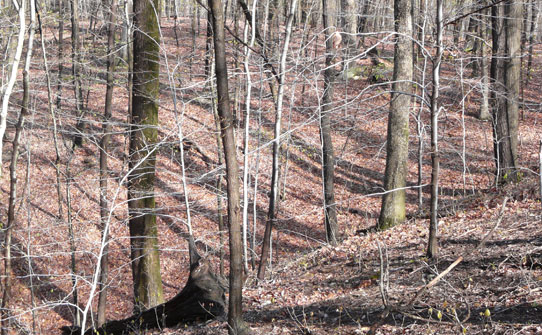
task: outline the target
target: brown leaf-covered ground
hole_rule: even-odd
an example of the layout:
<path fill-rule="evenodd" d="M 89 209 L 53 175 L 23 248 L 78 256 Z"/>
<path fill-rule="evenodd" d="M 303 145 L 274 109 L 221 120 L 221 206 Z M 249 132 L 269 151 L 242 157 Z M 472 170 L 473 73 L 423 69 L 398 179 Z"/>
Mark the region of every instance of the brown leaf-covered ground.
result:
<path fill-rule="evenodd" d="M 384 307 L 379 286 L 382 266 L 387 266 L 389 275 L 387 296 L 392 307 L 406 304 L 420 287 L 462 255 L 466 259 L 403 313 L 392 312 L 376 331 L 381 334 L 467 333 L 528 334 L 542 333 L 542 241 L 541 208 L 538 184 L 538 144 L 542 119 L 540 112 L 541 58 L 535 55 L 532 77 L 524 92 L 519 149 L 522 181 L 498 190 L 493 184 L 493 172 L 491 123 L 476 120 L 479 96 L 479 78 L 471 78 L 466 65 L 470 56 L 450 47 L 444 71 L 443 103 L 445 108 L 440 121 L 442 160 L 441 182 L 440 257 L 436 260 L 426 260 L 428 186 L 423 186 L 423 210 L 417 207 L 417 163 L 416 108 L 412 110 L 408 203 L 409 221 L 385 232 L 373 232 L 378 217 L 385 160 L 385 141 L 389 96 L 387 83 L 374 85 L 368 81 L 337 81 L 336 108 L 332 114 L 336 163 L 336 197 L 343 242 L 337 247 L 326 246 L 322 218 L 321 162 L 318 117 L 322 85 L 323 35 L 318 29 L 306 34 L 296 29 L 289 58 L 284 117 L 282 197 L 278 222 L 273 237 L 273 263 L 265 282 L 256 282 L 251 268 L 244 291 L 246 319 L 255 334 L 365 334 L 378 320 Z M 86 100 L 87 137 L 84 147 L 69 155 L 75 119 L 68 53 L 64 58 L 62 109 L 57 111 L 61 156 L 62 219 L 59 215 L 51 116 L 48 111 L 42 54 L 36 50 L 32 71 L 32 114 L 27 125 L 19 164 L 20 196 L 14 239 L 15 258 L 12 319 L 13 333 L 33 331 L 44 334 L 58 333 L 58 328 L 74 321 L 67 218 L 67 184 L 71 200 L 71 218 L 75 231 L 79 308 L 86 308 L 100 244 L 97 146 L 105 93 L 104 72 L 105 29 L 85 30 L 83 82 Z M 178 21 L 179 47 L 175 43 L 174 21 L 163 17 L 162 24 L 162 65 L 162 94 L 160 102 L 160 143 L 157 167 L 157 197 L 162 276 L 166 298 L 174 296 L 183 286 L 188 274 L 186 196 L 189 200 L 192 224 L 200 252 L 212 258 L 218 273 L 221 242 L 217 227 L 216 178 L 224 170 L 218 166 L 215 124 L 209 90 L 204 73 L 204 19 L 193 55 L 188 18 Z M 108 319 L 124 318 L 131 313 L 132 303 L 125 183 L 127 150 L 124 136 L 127 126 L 126 64 L 119 60 L 114 98 L 114 132 L 110 160 L 111 244 Z M 257 216 L 255 253 L 259 252 L 268 203 L 274 111 L 264 74 L 260 72 L 261 57 L 251 56 L 252 93 L 249 149 L 250 161 L 249 234 L 253 226 L 253 207 Z M 246 81 L 242 65 L 234 62 L 244 60 L 239 44 L 230 35 L 230 87 L 237 106 L 239 160 L 242 164 L 244 115 L 244 88 Z M 43 17 L 53 91 L 57 95 L 58 57 L 56 53 L 57 17 Z M 162 332 L 189 334 L 227 334 L 225 321 L 217 320 L 204 325 L 182 325 Z M 495 224 L 505 195 L 510 197 L 501 223 L 483 248 L 473 253 L 475 246 Z M 182 189 L 178 123 L 184 134 L 187 192 Z M 20 90 L 14 95 L 7 138 L 12 139 Z M 430 158 L 425 149 L 422 184 L 427 185 L 430 179 Z M 2 203 L 7 204 L 9 181 L 5 175 L 0 183 Z M 8 169 L 11 145 L 6 145 L 4 172 Z M 389 37 L 380 56 L 391 57 Z M 70 50 L 69 30 L 65 31 L 64 50 Z M 424 110 L 421 117 L 428 132 L 428 111 Z M 7 206 L 1 207 L 0 218 L 5 221 Z M 254 207 L 254 180 L 259 183 Z M 93 313 L 98 297 L 92 297 Z M 427 132 L 423 141 L 428 149 Z"/>

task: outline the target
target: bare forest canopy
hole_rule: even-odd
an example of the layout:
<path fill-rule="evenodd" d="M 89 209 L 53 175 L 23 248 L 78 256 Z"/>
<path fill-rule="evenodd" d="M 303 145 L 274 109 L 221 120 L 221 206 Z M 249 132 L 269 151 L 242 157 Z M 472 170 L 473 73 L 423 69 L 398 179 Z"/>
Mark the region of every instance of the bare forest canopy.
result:
<path fill-rule="evenodd" d="M 536 0 L 69 0 L 0 0 L 0 48 L 2 52 L 0 131 L 0 334 L 283 334 L 423 334 L 529 334 L 542 333 L 542 99 L 542 1 Z"/>

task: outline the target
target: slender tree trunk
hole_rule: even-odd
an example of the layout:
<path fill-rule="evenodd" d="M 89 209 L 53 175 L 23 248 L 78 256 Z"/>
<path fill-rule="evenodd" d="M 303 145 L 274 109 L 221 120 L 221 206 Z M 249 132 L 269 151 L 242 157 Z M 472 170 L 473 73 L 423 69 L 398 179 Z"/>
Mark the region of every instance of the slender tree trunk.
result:
<path fill-rule="evenodd" d="M 19 23 L 18 32 L 18 36 L 15 50 L 11 50 L 8 52 L 13 52 L 13 60 L 11 63 L 10 73 L 7 82 L 7 84 L 3 92 L 2 101 L 2 108 L 0 112 L 0 178 L 2 175 L 2 161 L 3 143 L 4 135 L 6 130 L 9 102 L 16 79 L 21 56 L 23 49 L 26 24 L 26 2 L 22 0 L 20 6 L 18 1 L 13 0 L 13 6 L 18 12 Z"/>
<path fill-rule="evenodd" d="M 211 96 L 211 106 L 215 123 L 217 148 L 218 166 L 222 166 L 224 164 L 223 145 L 222 141 L 220 121 L 216 105 L 216 91 L 213 83 L 214 79 L 215 65 L 213 61 L 212 49 L 213 39 L 212 15 L 211 11 L 207 11 L 206 43 L 205 74 L 209 85 Z M 219 236 L 219 272 L 221 276 L 224 276 L 225 271 L 224 264 L 225 251 L 224 250 L 224 231 L 225 231 L 223 210 L 222 197 L 223 174 L 218 172 L 216 181 L 218 230 Z M 211 4 L 210 0 L 208 0 L 209 9 Z"/>
<path fill-rule="evenodd" d="M 527 86 L 531 78 L 532 59 L 533 55 L 533 48 L 537 29 L 538 25 L 538 21 L 540 9 L 539 10 L 538 0 L 531 0 L 531 23 L 529 35 L 528 57 L 527 64 L 527 72 L 526 70 L 527 77 L 526 81 L 525 86 Z"/>
<path fill-rule="evenodd" d="M 160 264 L 158 246 L 154 191 L 158 116 L 159 80 L 159 43 L 160 39 L 158 18 L 155 10 L 159 8 L 159 0 L 135 0 L 134 5 L 134 22 L 135 26 L 133 40 L 133 69 L 132 112 L 130 144 L 130 160 L 129 165 L 131 173 L 129 177 L 128 187 L 129 223 L 130 228 L 132 269 L 136 310 L 144 310 L 162 303 L 164 299 L 160 271 Z"/>
<path fill-rule="evenodd" d="M 478 118 L 481 120 L 490 120 L 491 118 L 489 107 L 489 73 L 487 57 L 487 49 L 485 44 L 487 36 L 486 20 L 481 17 L 482 22 L 478 26 L 478 33 L 481 40 L 480 47 L 480 54 L 481 80 L 481 92 L 482 94 Z M 486 9 L 483 13 L 487 13 Z"/>
<path fill-rule="evenodd" d="M 322 0 L 324 31 L 325 29 L 326 51 L 326 67 L 324 73 L 324 89 L 322 99 L 323 105 L 321 108 L 320 123 L 320 127 L 322 146 L 322 167 L 324 202 L 324 222 L 326 230 L 327 241 L 332 245 L 337 245 L 339 238 L 339 230 L 338 226 L 334 190 L 334 169 L 335 161 L 331 132 L 331 126 L 330 113 L 332 113 L 334 108 L 334 82 L 336 75 L 335 65 L 334 64 L 337 50 L 333 43 L 333 38 L 336 31 L 335 25 L 337 13 L 337 5 L 336 0 Z"/>
<path fill-rule="evenodd" d="M 521 79 L 521 25 L 523 16 L 522 14 L 523 6 L 518 0 L 510 0 L 505 2 L 505 50 L 506 54 L 505 63 L 504 82 L 506 89 L 506 115 L 508 127 L 508 133 L 506 149 L 510 152 L 504 156 L 509 157 L 510 161 L 504 161 L 502 166 L 506 169 L 504 173 L 508 175 L 510 181 L 517 181 L 516 177 L 518 165 L 518 122 Z"/>
<path fill-rule="evenodd" d="M 292 0 L 290 11 L 286 28 L 286 34 L 282 54 L 280 60 L 279 81 L 276 105 L 276 113 L 274 133 L 273 150 L 272 176 L 271 181 L 270 198 L 267 221 L 263 241 L 260 261 L 257 278 L 261 280 L 264 279 L 268 260 L 270 251 L 272 234 L 272 229 L 276 221 L 278 209 L 279 195 L 280 149 L 280 143 L 282 115 L 284 91 L 284 82 L 286 67 L 286 61 L 289 45 L 293 19 L 295 11 L 295 7 L 297 4 L 297 0 Z"/>
<path fill-rule="evenodd" d="M 502 7 L 502 3 L 491 8 L 491 27 L 492 49 L 492 54 L 490 68 L 490 105 L 492 108 L 491 112 L 493 121 L 493 134 L 494 152 L 496 167 L 496 177 L 495 179 L 497 186 L 501 179 L 501 169 L 502 159 L 500 158 L 501 152 L 501 136 L 502 130 L 500 129 L 502 122 L 504 106 L 503 95 L 504 88 L 503 87 L 504 68 L 503 61 L 504 56 L 502 52 L 503 40 L 504 36 L 503 32 Z"/>
<path fill-rule="evenodd" d="M 58 40 L 58 76 L 57 91 L 56 106 L 59 111 L 61 109 L 62 83 L 62 77 L 64 66 L 64 50 L 63 46 L 64 36 L 64 21 L 65 5 L 64 0 L 59 0 L 59 9 Z"/>
<path fill-rule="evenodd" d="M 72 44 L 72 68 L 73 84 L 77 116 L 76 132 L 73 141 L 74 146 L 82 146 L 85 127 L 84 118 L 82 90 L 81 85 L 80 71 L 81 59 L 79 29 L 79 4 L 78 0 L 70 0 L 71 10 L 71 28 L 72 34 L 71 38 Z"/>
<path fill-rule="evenodd" d="M 403 222 L 406 216 L 405 203 L 406 192 L 405 188 L 406 184 L 408 158 L 409 118 L 411 83 L 413 73 L 412 64 L 412 44 L 409 38 L 412 34 L 410 0 L 395 0 L 394 5 L 395 29 L 397 33 L 394 56 L 394 68 L 391 101 L 388 121 L 386 166 L 384 180 L 384 188 L 386 192 L 383 196 L 382 205 L 379 219 L 378 228 L 382 230 Z"/>
<path fill-rule="evenodd" d="M 115 48 L 116 8 L 116 0 L 111 0 L 109 8 L 108 42 L 107 53 L 107 67 L 106 92 L 104 112 L 104 118 L 102 126 L 103 131 L 100 146 L 100 157 L 99 161 L 100 175 L 100 211 L 102 235 L 102 239 L 105 243 L 102 257 L 100 261 L 100 290 L 98 304 L 98 328 L 106 322 L 106 314 L 108 287 L 107 283 L 109 270 L 108 253 L 109 234 L 107 221 L 109 208 L 108 197 L 108 178 L 109 174 L 107 158 L 108 154 L 111 129 L 110 121 L 112 113 L 112 102 L 114 83 L 115 59 L 114 46 Z"/>
<path fill-rule="evenodd" d="M 442 58 L 443 44 L 442 38 L 443 32 L 443 0 L 437 0 L 436 32 L 437 36 L 436 44 L 437 48 L 435 57 L 433 60 L 433 90 L 431 98 L 431 159 L 432 163 L 431 186 L 430 224 L 429 231 L 429 239 L 427 253 L 428 258 L 434 258 L 438 256 L 438 242 L 437 238 L 438 230 L 438 196 L 439 174 L 439 160 L 438 135 L 438 118 L 440 110 L 439 101 L 440 77 L 440 70 Z"/>
<path fill-rule="evenodd" d="M 28 44 L 23 75 L 23 97 L 22 106 L 18 121 L 16 125 L 16 130 L 12 145 L 12 155 L 10 165 L 10 185 L 8 205 L 8 214 L 4 238 L 4 270 L 5 274 L 4 285 L 4 289 L 1 306 L 3 311 L 0 313 L 1 319 L 1 335 L 9 334 L 9 325 L 12 279 L 12 232 L 16 222 L 16 216 L 15 209 L 17 198 L 17 167 L 21 135 L 24 129 L 25 118 L 29 113 L 29 98 L 30 94 L 29 81 L 29 72 L 32 55 L 35 30 L 35 4 L 34 0 L 30 0 L 31 14 L 31 19 L 29 27 L 29 33 Z M 25 5 L 24 0 L 20 7 L 24 16 Z"/>
<path fill-rule="evenodd" d="M 225 51 L 224 20 L 222 0 L 209 0 L 211 6 L 215 56 L 215 67 L 217 82 L 218 104 L 218 113 L 220 117 L 221 131 L 226 166 L 228 203 L 228 219 L 230 238 L 230 260 L 228 329 L 229 335 L 244 335 L 250 332 L 242 317 L 242 288 L 243 284 L 242 253 L 242 244 L 240 224 L 239 186 L 239 171 L 236 153 L 236 147 L 234 133 L 234 122 L 229 101 L 228 78 Z"/>

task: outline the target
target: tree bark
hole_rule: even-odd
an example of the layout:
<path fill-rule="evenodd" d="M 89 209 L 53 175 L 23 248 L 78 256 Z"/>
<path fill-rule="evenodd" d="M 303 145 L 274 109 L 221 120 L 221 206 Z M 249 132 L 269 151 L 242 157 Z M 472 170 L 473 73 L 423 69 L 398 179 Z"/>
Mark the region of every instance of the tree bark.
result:
<path fill-rule="evenodd" d="M 357 4 L 355 0 L 341 0 L 342 7 L 343 23 L 343 39 L 346 52 L 346 67 L 348 68 L 349 61 L 359 53 L 357 48 L 358 44 L 357 29 L 358 31 L 357 18 Z"/>
<path fill-rule="evenodd" d="M 134 288 L 135 307 L 136 311 L 150 308 L 163 302 L 163 294 L 158 246 L 154 191 L 158 116 L 159 80 L 159 43 L 160 39 L 158 21 L 155 11 L 159 5 L 159 0 L 134 0 L 134 17 L 133 58 L 132 116 L 130 138 L 130 173 L 128 187 L 129 224 L 130 228 L 132 269 Z"/>
<path fill-rule="evenodd" d="M 18 32 L 18 36 L 16 46 L 14 50 L 10 50 L 7 52 L 13 52 L 9 77 L 8 77 L 6 86 L 2 94 L 2 108 L 0 112 L 0 177 L 2 176 L 3 150 L 3 141 L 7 125 L 7 121 L 9 102 L 16 79 L 21 56 L 23 51 L 26 23 L 26 19 L 25 15 L 26 5 L 25 1 L 21 1 L 21 5 L 15 0 L 13 2 L 14 7 L 18 12 L 19 23 Z"/>
<path fill-rule="evenodd" d="M 410 98 L 412 74 L 412 44 L 409 38 L 412 34 L 410 0 L 395 0 L 394 5 L 395 29 L 397 33 L 394 55 L 394 67 L 391 100 L 388 123 L 386 166 L 384 180 L 384 192 L 378 226 L 381 231 L 404 221 L 406 216 L 405 203 L 406 192 L 405 188 L 406 182 L 408 158 L 409 120 Z"/>
<path fill-rule="evenodd" d="M 519 75 L 519 55 L 521 40 L 521 30 L 520 32 L 522 6 L 512 0 L 507 0 L 502 5 L 492 6 L 492 41 L 491 82 L 492 86 L 491 95 L 492 114 L 494 125 L 493 133 L 494 141 L 494 153 L 496 165 L 496 183 L 501 184 L 511 181 L 517 181 L 517 163 L 518 121 Z M 504 19 L 500 19 L 500 13 L 504 13 Z"/>
<path fill-rule="evenodd" d="M 76 132 L 73 138 L 73 146 L 82 146 L 83 142 L 83 135 L 85 127 L 84 118 L 83 101 L 81 84 L 80 71 L 81 59 L 79 29 L 79 4 L 78 0 L 70 0 L 71 10 L 71 28 L 72 34 L 71 38 L 72 44 L 72 68 L 73 84 L 77 116 Z"/>
<path fill-rule="evenodd" d="M 487 54 L 486 49 L 487 30 L 486 25 L 486 21 L 483 15 L 481 18 L 482 22 L 478 26 L 478 33 L 481 40 L 480 47 L 480 54 L 481 80 L 481 91 L 482 95 L 480 104 L 480 108 L 478 118 L 482 120 L 486 121 L 491 119 L 489 108 L 489 75 L 488 62 L 486 58 Z M 483 14 L 487 14 L 487 10 L 484 10 Z"/>
<path fill-rule="evenodd" d="M 438 230 L 438 198 L 439 176 L 439 162 L 438 131 L 438 118 L 440 109 L 439 102 L 440 76 L 440 70 L 442 58 L 443 47 L 442 43 L 443 27 L 443 0 L 437 0 L 436 30 L 437 38 L 436 42 L 437 46 L 436 54 L 433 60 L 433 90 L 431 98 L 431 159 L 432 163 L 431 186 L 430 224 L 429 231 L 429 237 L 427 255 L 430 259 L 438 256 L 438 242 L 437 238 Z"/>
<path fill-rule="evenodd" d="M 334 64 L 337 50 L 333 43 L 333 37 L 336 32 L 335 26 L 337 13 L 337 5 L 336 0 L 322 0 L 323 17 L 326 45 L 326 65 L 324 73 L 324 89 L 322 99 L 323 104 L 321 108 L 320 123 L 320 127 L 322 146 L 322 168 L 324 200 L 324 221 L 326 232 L 327 241 L 332 245 L 337 245 L 339 237 L 339 232 L 334 192 L 334 166 L 335 162 L 333 146 L 331 134 L 331 124 L 330 115 L 334 108 L 334 81 L 336 76 L 336 72 Z"/>
<path fill-rule="evenodd" d="M 109 232 L 108 217 L 109 206 L 107 194 L 108 192 L 108 178 L 109 174 L 107 157 L 108 153 L 111 129 L 110 121 L 112 114 L 112 101 L 114 84 L 115 58 L 114 48 L 115 40 L 115 36 L 116 0 L 110 0 L 110 6 L 108 31 L 107 62 L 106 96 L 105 98 L 104 117 L 102 127 L 103 131 L 100 146 L 100 156 L 99 160 L 100 176 L 100 208 L 101 226 L 104 245 L 103 255 L 100 261 L 100 290 L 98 303 L 97 318 L 98 326 L 104 325 L 106 318 L 106 314 L 108 287 L 107 283 L 109 270 L 108 255 Z"/>
<path fill-rule="evenodd" d="M 212 13 L 212 20 L 215 56 L 215 68 L 217 84 L 218 104 L 217 110 L 220 118 L 221 130 L 226 168 L 227 191 L 228 197 L 228 213 L 230 256 L 229 293 L 228 331 L 230 335 L 239 335 L 248 334 L 249 330 L 242 317 L 242 288 L 243 284 L 242 265 L 242 247 L 240 223 L 239 184 L 239 170 L 237 161 L 235 140 L 233 128 L 234 124 L 233 116 L 230 107 L 228 84 L 228 77 L 225 50 L 224 19 L 222 0 L 209 0 Z"/>

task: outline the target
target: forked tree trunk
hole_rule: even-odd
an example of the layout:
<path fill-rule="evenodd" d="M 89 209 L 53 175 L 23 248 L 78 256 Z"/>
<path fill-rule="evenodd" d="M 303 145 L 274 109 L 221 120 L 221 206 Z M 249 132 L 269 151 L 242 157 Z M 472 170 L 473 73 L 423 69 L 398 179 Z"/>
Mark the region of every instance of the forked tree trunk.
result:
<path fill-rule="evenodd" d="M 397 33 L 394 55 L 394 67 L 391 100 L 388 123 L 386 166 L 384 180 L 384 188 L 385 192 L 383 196 L 378 228 L 382 230 L 403 222 L 406 216 L 405 202 L 406 192 L 405 188 L 406 182 L 408 158 L 409 118 L 411 83 L 413 71 L 412 66 L 412 44 L 409 37 L 412 33 L 410 0 L 395 0 L 394 5 L 395 29 Z"/>
<path fill-rule="evenodd" d="M 155 11 L 159 6 L 159 0 L 134 0 L 134 20 L 133 55 L 133 86 L 131 131 L 130 142 L 130 173 L 128 185 L 128 198 L 132 269 L 136 310 L 146 310 L 163 302 L 163 294 L 158 246 L 156 217 L 154 213 L 155 205 L 154 190 L 158 116 L 159 78 L 159 45 L 160 39 L 158 18 Z"/>

